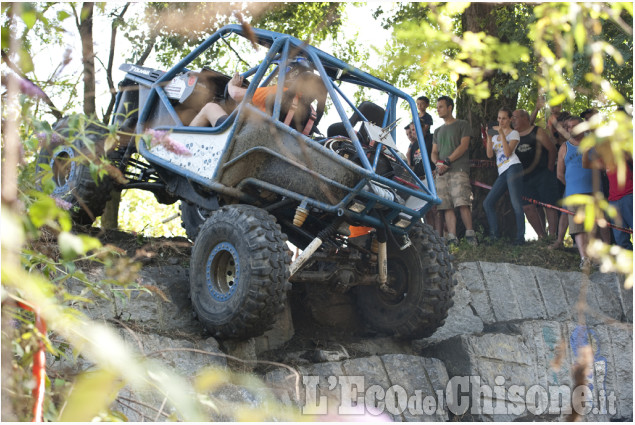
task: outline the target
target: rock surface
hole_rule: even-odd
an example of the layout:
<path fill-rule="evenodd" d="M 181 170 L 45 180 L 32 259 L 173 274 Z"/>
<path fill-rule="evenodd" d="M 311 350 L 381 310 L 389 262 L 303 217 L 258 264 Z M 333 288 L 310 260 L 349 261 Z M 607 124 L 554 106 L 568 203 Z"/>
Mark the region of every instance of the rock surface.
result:
<path fill-rule="evenodd" d="M 291 417 L 321 420 L 467 421 L 562 420 L 580 399 L 588 410 L 583 419 L 589 421 L 633 420 L 632 291 L 623 290 L 623 282 L 614 274 L 562 272 L 515 265 L 479 262 L 458 264 L 455 303 L 444 326 L 429 338 L 410 342 L 381 336 L 363 337 L 328 328 L 329 323 L 300 320 L 296 310 L 289 305 L 273 330 L 258 338 L 245 341 L 215 341 L 191 315 L 187 269 L 176 264 L 162 266 L 150 265 L 141 270 L 139 282 L 144 289 L 111 301 L 99 299 L 85 311 L 90 317 L 112 322 L 131 346 L 190 379 L 210 366 L 261 378 L 245 386 L 236 378 L 208 394 L 210 403 L 238 407 L 245 411 L 260 411 L 259 420 L 287 420 Z M 155 394 L 124 391 L 115 407 L 133 421 L 169 419 L 170 410 L 159 412 L 163 399 Z M 577 392 L 572 374 L 583 346 L 591 347 L 593 368 L 576 384 L 585 384 L 589 394 Z M 92 367 L 80 358 L 76 361 L 49 359 L 49 367 L 61 373 L 77 372 Z M 241 420 L 229 409 L 210 410 L 210 420 Z M 304 313 L 324 314 L 324 295 L 310 301 Z M 352 306 L 339 296 L 336 308 L 347 318 Z M 562 408 L 556 406 L 556 394 L 562 394 Z M 290 366 L 265 363 L 279 359 Z"/>

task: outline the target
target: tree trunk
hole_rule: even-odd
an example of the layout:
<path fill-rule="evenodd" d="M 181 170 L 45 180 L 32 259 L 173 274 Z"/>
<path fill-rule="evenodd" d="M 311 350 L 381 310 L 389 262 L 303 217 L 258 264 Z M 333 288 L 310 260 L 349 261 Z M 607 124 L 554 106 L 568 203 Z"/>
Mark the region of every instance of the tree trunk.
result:
<path fill-rule="evenodd" d="M 472 137 L 469 151 L 470 159 L 480 160 L 487 159 L 485 147 L 481 134 L 481 125 L 496 120 L 498 110 L 502 107 L 516 108 L 517 96 L 507 97 L 501 93 L 496 93 L 497 87 L 504 87 L 508 84 L 510 77 L 497 72 L 487 79 L 492 93 L 490 98 L 477 104 L 472 97 L 463 91 L 458 90 L 456 116 L 469 122 L 472 130 Z M 483 31 L 487 34 L 498 37 L 498 33 L 494 17 L 495 10 L 503 6 L 491 3 L 472 3 L 466 10 L 463 16 L 463 31 L 479 32 Z M 501 236 L 515 237 L 515 219 L 509 198 L 509 196 L 503 196 L 496 208 Z M 474 227 L 476 231 L 482 230 L 487 236 L 489 228 L 483 207 L 483 201 L 490 191 L 473 185 L 472 189 L 474 197 L 472 205 L 472 214 Z M 492 185 L 498 175 L 496 166 L 486 167 L 477 165 L 471 168 L 470 177 L 472 181 Z M 457 234 L 461 234 L 465 230 L 460 220 L 457 224 Z M 461 88 L 461 79 L 457 85 Z"/>
<path fill-rule="evenodd" d="M 121 199 L 121 190 L 113 190 L 111 193 L 111 198 L 106 204 L 101 219 L 101 229 L 118 229 L 118 211 Z"/>
<path fill-rule="evenodd" d="M 107 75 L 107 79 L 111 94 L 111 99 L 103 120 L 104 124 L 108 124 L 115 104 L 116 92 L 112 76 L 112 71 L 114 59 L 115 45 L 118 26 L 124 15 L 128 9 L 130 3 L 126 3 L 123 9 L 113 20 L 111 27 L 111 39 L 109 57 L 106 71 Z M 111 198 L 106 205 L 101 220 L 101 225 L 103 229 L 118 229 L 118 212 L 121 199 L 121 190 L 113 190 L 111 193 Z"/>
<path fill-rule="evenodd" d="M 84 113 L 88 116 L 94 116 L 96 111 L 95 94 L 96 96 L 95 85 L 95 61 L 93 47 L 93 15 L 94 3 L 87 2 L 82 5 L 79 23 L 78 27 L 82 43 L 83 72 L 84 92 Z"/>

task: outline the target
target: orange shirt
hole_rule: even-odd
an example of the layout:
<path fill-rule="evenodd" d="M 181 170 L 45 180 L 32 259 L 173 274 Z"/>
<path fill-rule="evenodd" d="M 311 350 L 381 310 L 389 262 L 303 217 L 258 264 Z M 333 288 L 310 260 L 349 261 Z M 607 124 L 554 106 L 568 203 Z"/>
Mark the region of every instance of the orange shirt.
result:
<path fill-rule="evenodd" d="M 257 88 L 253 96 L 252 101 L 253 105 L 257 107 L 264 112 L 266 112 L 266 103 L 267 97 L 271 94 L 275 94 L 277 90 L 277 84 L 272 86 L 262 87 Z M 286 91 L 287 89 L 286 87 L 282 90 Z"/>

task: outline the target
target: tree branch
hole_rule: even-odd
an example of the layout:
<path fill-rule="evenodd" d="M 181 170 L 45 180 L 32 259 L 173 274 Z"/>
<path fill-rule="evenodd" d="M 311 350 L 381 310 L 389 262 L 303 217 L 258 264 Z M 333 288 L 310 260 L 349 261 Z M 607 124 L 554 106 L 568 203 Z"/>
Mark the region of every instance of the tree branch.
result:
<path fill-rule="evenodd" d="M 138 60 L 137 59 L 136 65 L 142 66 L 147 58 L 148 58 L 155 44 L 156 40 L 156 35 L 153 35 L 152 41 L 148 43 L 145 50 L 144 51 Z"/>
<path fill-rule="evenodd" d="M 6 52 L 3 49 L 1 53 L 2 57 L 2 61 L 13 71 L 21 78 L 30 82 L 35 85 L 19 68 L 11 61 Z M 52 101 L 44 91 L 42 91 L 43 97 L 44 102 L 48 105 L 51 110 L 51 114 L 58 120 L 62 118 L 62 114 L 60 110 L 54 105 Z"/>
<path fill-rule="evenodd" d="M 117 31 L 119 24 L 119 20 L 121 20 L 129 7 L 130 3 L 128 1 L 120 13 L 114 17 L 111 27 L 111 39 L 108 63 L 106 67 L 106 74 L 108 85 L 110 90 L 111 98 L 105 114 L 104 115 L 103 120 L 104 124 L 108 124 L 113 110 L 116 98 L 116 91 L 112 76 L 112 72 Z"/>

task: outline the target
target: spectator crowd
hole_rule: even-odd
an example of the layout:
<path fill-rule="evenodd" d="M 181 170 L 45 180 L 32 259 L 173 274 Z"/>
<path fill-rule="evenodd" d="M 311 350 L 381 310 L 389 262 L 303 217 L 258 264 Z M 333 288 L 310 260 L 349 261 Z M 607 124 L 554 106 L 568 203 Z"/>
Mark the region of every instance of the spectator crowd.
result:
<path fill-rule="evenodd" d="M 498 111 L 496 122 L 482 127 L 487 156 L 495 161 L 498 175 L 483 203 L 489 234 L 482 242 L 489 243 L 500 238 L 496 204 L 501 197 L 508 196 L 513 209 L 516 224 L 515 235 L 511 243 L 518 245 L 525 243 L 525 217 L 540 239 L 551 241 L 550 249 L 562 248 L 567 229 L 580 255 L 580 268 L 584 270 L 593 267 L 586 250 L 589 236 L 574 205 L 558 206 L 571 195 L 601 193 L 618 213 L 611 223 L 632 230 L 633 201 L 632 157 L 625 151 L 626 176 L 619 176 L 616 162 L 608 163 L 594 148 L 583 152 L 579 145 L 590 127 L 588 121 L 598 113 L 595 109 L 589 109 L 575 117 L 558 106 L 552 106 L 545 120 L 546 128 L 539 127 L 535 121 L 544 104 L 539 101 L 531 115 L 524 109 L 511 110 L 504 107 Z M 416 101 L 426 149 L 430 160 L 438 196 L 443 201 L 426 215 L 425 220 L 430 225 L 451 244 L 458 244 L 456 208 L 465 229 L 465 240 L 474 247 L 478 244 L 472 222 L 472 188 L 469 151 L 471 128 L 467 121 L 455 118 L 454 102 L 449 96 L 441 96 L 436 103 L 437 114 L 444 123 L 431 132 L 433 120 L 427 110 L 431 103 L 427 97 L 421 95 Z M 404 127 L 410 143 L 406 157 L 416 175 L 425 178 L 414 122 Z M 631 235 L 613 226 L 612 235 L 607 226 L 597 227 L 593 231 L 606 243 L 613 243 L 632 251 Z"/>

